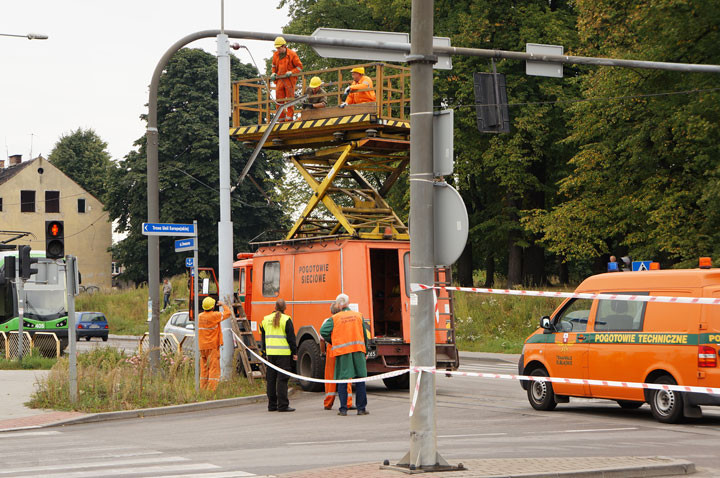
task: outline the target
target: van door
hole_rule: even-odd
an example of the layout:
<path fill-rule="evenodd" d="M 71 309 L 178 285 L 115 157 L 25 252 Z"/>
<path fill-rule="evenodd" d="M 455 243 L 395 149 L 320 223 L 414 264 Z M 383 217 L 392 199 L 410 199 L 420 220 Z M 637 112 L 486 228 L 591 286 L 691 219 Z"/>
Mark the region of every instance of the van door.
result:
<path fill-rule="evenodd" d="M 583 379 L 587 378 L 587 354 L 586 333 L 587 327 L 593 308 L 593 301 L 589 299 L 572 299 L 552 318 L 555 326 L 554 341 L 545 348 L 547 353 L 546 358 L 549 373 L 551 377 Z M 582 384 L 560 383 L 553 383 L 553 388 L 556 394 L 561 395 L 582 396 L 589 394 L 589 386 Z"/>
<path fill-rule="evenodd" d="M 398 249 L 381 249 L 371 248 L 369 252 L 370 258 L 370 267 L 373 330 L 376 338 L 404 339 L 403 316 L 403 304 L 400 277 L 400 266 L 401 260 Z"/>

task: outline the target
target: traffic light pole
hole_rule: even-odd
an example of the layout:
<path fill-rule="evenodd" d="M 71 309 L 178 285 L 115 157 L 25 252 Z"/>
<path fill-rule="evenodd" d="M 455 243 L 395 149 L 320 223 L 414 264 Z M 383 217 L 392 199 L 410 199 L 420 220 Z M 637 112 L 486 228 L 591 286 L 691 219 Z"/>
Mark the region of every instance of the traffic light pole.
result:
<path fill-rule="evenodd" d="M 24 340 L 23 336 L 24 334 L 23 326 L 24 318 L 24 306 L 25 302 L 24 283 L 24 279 L 21 278 L 20 273 L 21 266 L 20 261 L 20 252 L 18 255 L 18 260 L 16 268 L 16 277 L 15 281 L 16 285 L 18 301 L 18 361 L 21 361 L 23 356 Z"/>

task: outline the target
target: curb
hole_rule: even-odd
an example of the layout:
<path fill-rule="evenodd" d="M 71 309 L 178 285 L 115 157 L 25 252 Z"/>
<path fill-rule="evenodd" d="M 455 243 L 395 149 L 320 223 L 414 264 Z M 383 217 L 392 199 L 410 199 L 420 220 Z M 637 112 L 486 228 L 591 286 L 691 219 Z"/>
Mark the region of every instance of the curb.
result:
<path fill-rule="evenodd" d="M 459 351 L 459 356 L 462 364 L 463 361 L 470 362 L 483 362 L 506 363 L 517 365 L 519 358 L 519 354 L 506 354 L 496 353 L 474 352 Z"/>

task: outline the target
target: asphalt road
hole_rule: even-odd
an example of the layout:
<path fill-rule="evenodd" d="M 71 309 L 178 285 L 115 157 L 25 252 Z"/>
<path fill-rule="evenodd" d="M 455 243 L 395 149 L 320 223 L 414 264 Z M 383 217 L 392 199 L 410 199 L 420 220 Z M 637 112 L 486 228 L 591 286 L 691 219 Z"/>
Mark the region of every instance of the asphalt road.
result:
<path fill-rule="evenodd" d="M 408 392 L 392 392 L 372 383 L 368 386 L 370 415 L 339 417 L 336 411 L 323 411 L 321 394 L 298 393 L 290 400 L 297 412 L 284 414 L 267 412 L 264 403 L 225 409 L 73 426 L 62 428 L 0 434 L 0 476 L 35 476 L 73 478 L 97 476 L 175 476 L 180 475 L 214 478 L 281 473 L 332 465 L 400 459 L 409 447 Z M 689 460 L 707 471 L 702 476 L 720 476 L 720 411 L 709 410 L 705 418 L 678 425 L 663 425 L 654 420 L 647 405 L 637 410 L 623 410 L 613 402 L 574 399 L 551 412 L 537 412 L 529 406 L 524 392 L 516 382 L 478 378 L 437 376 L 438 450 L 451 463 L 474 458 L 554 457 L 605 456 L 670 456 Z M 462 368 L 469 371 L 513 372 L 515 364 L 492 362 L 473 362 Z"/>

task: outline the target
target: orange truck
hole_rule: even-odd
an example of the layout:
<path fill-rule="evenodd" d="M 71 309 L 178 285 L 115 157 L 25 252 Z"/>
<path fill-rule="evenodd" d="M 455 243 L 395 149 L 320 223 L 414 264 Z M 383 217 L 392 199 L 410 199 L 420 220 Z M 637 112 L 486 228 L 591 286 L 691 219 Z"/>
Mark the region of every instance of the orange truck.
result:
<path fill-rule="evenodd" d="M 292 317 L 298 344 L 298 374 L 318 378 L 323 378 L 325 349 L 324 342 L 319 333 L 323 321 L 330 316 L 330 306 L 338 294 L 345 293 L 350 297 L 350 308 L 360 312 L 370 327 L 372 337 L 367 356 L 368 373 L 372 375 L 409 367 L 410 347 L 410 325 L 409 242 L 393 240 L 366 240 L 346 238 L 296 242 L 289 241 L 263 245 L 254 253 L 241 253 L 234 265 L 239 277 L 238 297 L 251 324 L 256 340 L 261 340 L 258 326 L 264 316 L 271 313 L 278 298 L 286 300 L 288 314 Z M 445 294 L 439 297 L 436 318 L 436 355 L 438 369 L 455 370 L 459 365 L 458 352 L 455 343 L 451 297 Z M 408 389 L 409 373 L 398 376 L 383 380 L 389 389 Z M 322 384 L 311 382 L 301 382 L 303 389 L 317 391 L 322 390 Z M 448 271 L 442 269 L 436 272 L 442 282 Z"/>
<path fill-rule="evenodd" d="M 571 298 L 564 301 L 551 316 L 541 317 L 540 328 L 526 339 L 519 363 L 519 373 L 526 375 L 709 387 L 720 388 L 720 370 L 718 366 L 718 350 L 720 346 L 720 305 L 711 305 Z M 598 384 L 578 384 L 523 381 L 532 408 L 551 411 L 559 403 L 569 402 L 569 397 L 588 397 L 615 400 L 624 409 L 634 409 L 648 403 L 655 418 L 663 423 L 674 423 L 685 417 L 700 417 L 702 405 L 720 405 L 720 395 L 701 393 L 616 387 Z M 657 296 L 719 298 L 720 294 L 720 269 L 693 269 L 689 270 L 655 270 L 640 272 L 618 272 L 595 275 L 582 282 L 575 292 Z"/>

